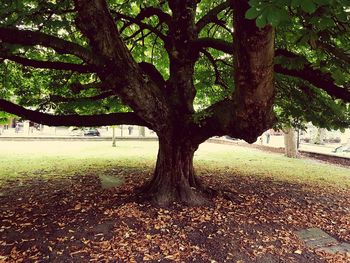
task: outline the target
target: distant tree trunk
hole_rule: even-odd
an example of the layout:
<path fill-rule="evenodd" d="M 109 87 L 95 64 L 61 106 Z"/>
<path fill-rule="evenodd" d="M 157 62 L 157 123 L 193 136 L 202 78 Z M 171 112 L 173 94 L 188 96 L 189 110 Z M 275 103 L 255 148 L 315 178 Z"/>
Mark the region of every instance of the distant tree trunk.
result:
<path fill-rule="evenodd" d="M 116 147 L 116 140 L 115 131 L 115 127 L 113 124 L 112 129 L 112 133 L 113 131 L 112 136 L 112 147 Z"/>
<path fill-rule="evenodd" d="M 324 128 L 317 128 L 317 132 L 315 136 L 315 137 L 312 142 L 315 144 L 322 144 L 324 143 L 325 135 L 326 135 L 325 130 Z"/>
<path fill-rule="evenodd" d="M 139 136 L 141 137 L 145 137 L 145 127 L 143 126 L 139 126 Z"/>
<path fill-rule="evenodd" d="M 284 129 L 284 139 L 285 151 L 285 155 L 290 158 L 298 158 L 298 153 L 295 130 L 291 127 L 288 127 Z"/>

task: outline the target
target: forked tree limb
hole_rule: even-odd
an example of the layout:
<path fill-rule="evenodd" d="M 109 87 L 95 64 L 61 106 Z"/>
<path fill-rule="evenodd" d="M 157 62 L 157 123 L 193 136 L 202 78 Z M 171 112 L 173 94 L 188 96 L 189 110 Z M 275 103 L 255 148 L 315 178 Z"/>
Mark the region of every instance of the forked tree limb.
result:
<path fill-rule="evenodd" d="M 250 7 L 247 0 L 234 0 L 234 26 L 235 30 L 234 35 L 235 42 L 234 53 L 234 58 L 235 66 L 234 70 L 235 88 L 233 99 L 236 105 L 235 109 L 236 121 L 229 124 L 233 129 L 238 122 L 241 127 L 241 132 L 244 133 L 241 137 L 248 142 L 254 142 L 259 135 L 266 130 L 271 127 L 275 119 L 273 112 L 273 106 L 275 90 L 274 85 L 274 67 L 273 69 L 274 53 L 275 31 L 273 27 L 268 25 L 262 28 L 257 27 L 254 20 L 250 20 L 246 19 L 245 14 Z"/>
<path fill-rule="evenodd" d="M 214 69 L 215 75 L 215 81 L 214 83 L 223 87 L 224 89 L 229 90 L 229 88 L 224 82 L 222 79 L 220 72 L 217 65 L 216 61 L 210 53 L 204 49 L 202 49 L 201 52 L 206 56 L 208 60 L 212 65 Z"/>
<path fill-rule="evenodd" d="M 208 24 L 214 22 L 212 23 L 216 23 L 218 19 L 217 16 L 220 12 L 226 9 L 231 6 L 231 1 L 229 0 L 227 1 L 222 3 L 218 5 L 212 9 L 197 22 L 196 25 L 198 32 L 199 32 Z"/>
<path fill-rule="evenodd" d="M 106 63 L 103 69 L 99 70 L 98 75 L 102 82 L 109 82 L 109 89 L 114 91 L 120 97 L 124 104 L 128 105 L 138 116 L 142 116 L 147 123 L 152 123 L 155 132 L 164 126 L 162 122 L 169 119 L 169 111 L 168 106 L 164 91 L 149 77 L 145 74 L 135 60 L 122 39 L 111 14 L 106 0 L 74 0 L 75 5 L 77 12 L 75 23 L 84 36 L 89 40 L 89 44 L 94 52 L 106 59 Z"/>
<path fill-rule="evenodd" d="M 140 19 L 137 17 L 132 17 L 115 11 L 111 11 L 112 14 L 116 20 L 121 19 L 123 19 L 129 22 L 124 26 L 122 30 L 126 29 L 125 28 L 134 24 L 138 25 L 140 28 L 141 29 L 146 29 L 152 32 L 153 33 L 165 42 L 167 41 L 167 37 L 160 31 L 156 28 L 146 23 L 142 22 L 142 19 Z"/>

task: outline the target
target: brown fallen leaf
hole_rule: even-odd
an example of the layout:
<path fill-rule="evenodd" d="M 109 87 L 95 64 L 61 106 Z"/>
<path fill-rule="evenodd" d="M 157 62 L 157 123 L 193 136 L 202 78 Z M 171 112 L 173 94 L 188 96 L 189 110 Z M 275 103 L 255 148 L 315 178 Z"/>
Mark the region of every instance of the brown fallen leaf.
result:
<path fill-rule="evenodd" d="M 74 210 L 76 210 L 76 211 L 81 209 L 82 207 L 80 203 L 79 202 L 76 206 L 75 204 Z"/>

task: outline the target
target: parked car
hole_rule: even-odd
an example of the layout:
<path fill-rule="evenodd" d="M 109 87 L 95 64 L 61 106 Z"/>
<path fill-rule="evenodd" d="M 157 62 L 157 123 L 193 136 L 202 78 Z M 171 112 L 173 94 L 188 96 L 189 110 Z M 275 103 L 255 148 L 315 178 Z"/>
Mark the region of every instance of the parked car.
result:
<path fill-rule="evenodd" d="M 85 129 L 84 132 L 84 136 L 100 136 L 100 132 L 95 128 L 88 128 L 90 129 Z"/>
<path fill-rule="evenodd" d="M 224 137 L 229 140 L 237 140 L 239 139 L 231 137 L 227 135 Z"/>

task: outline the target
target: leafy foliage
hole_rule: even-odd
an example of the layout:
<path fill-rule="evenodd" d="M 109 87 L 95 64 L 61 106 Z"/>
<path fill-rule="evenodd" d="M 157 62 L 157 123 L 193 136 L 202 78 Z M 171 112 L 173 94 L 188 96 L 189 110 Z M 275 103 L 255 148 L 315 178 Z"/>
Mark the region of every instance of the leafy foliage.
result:
<path fill-rule="evenodd" d="M 249 3 L 251 7 L 246 14 L 246 18 L 251 19 L 256 19 L 257 26 L 263 27 L 267 24 L 277 26 L 284 23 L 291 23 L 293 20 L 293 16 L 310 16 L 317 27 L 322 28 L 332 27 L 337 22 L 332 19 L 333 18 L 339 21 L 346 22 L 348 18 L 348 12 L 347 8 L 350 4 L 349 0 L 274 0 L 276 1 L 268 0 L 250 0 Z"/>
<path fill-rule="evenodd" d="M 300 80 L 293 78 L 278 75 L 276 81 L 277 89 L 275 110 L 278 120 L 276 128 L 282 129 L 286 125 L 290 125 L 300 129 L 307 128 L 303 125 L 311 121 L 316 127 L 331 129 L 342 129 L 350 127 L 350 106 L 339 100 L 333 100 L 330 96 Z"/>
<path fill-rule="evenodd" d="M 249 0 L 250 9 L 246 12 L 245 17 L 256 21 L 256 25 L 260 27 L 271 25 L 276 28 L 276 47 L 286 49 L 300 56 L 294 58 L 282 56 L 276 58 L 275 63 L 291 70 L 303 70 L 305 64 L 312 63 L 312 67 L 326 73 L 330 73 L 337 84 L 346 88 L 350 80 L 349 57 L 349 14 L 350 0 Z M 88 99 L 101 93 L 91 84 L 100 82 L 95 73 L 76 73 L 69 71 L 42 69 L 24 66 L 5 60 L 0 66 L 0 97 L 15 100 L 18 104 L 47 112 L 54 112 L 60 114 L 95 114 L 131 110 L 114 95 L 100 100 Z M 165 48 L 164 40 L 151 29 L 156 29 L 160 33 L 166 35 L 170 30 L 169 25 L 156 15 L 140 17 L 141 13 L 149 7 L 157 8 L 166 14 L 172 15 L 167 1 L 160 2 L 155 0 L 135 1 L 110 0 L 109 4 L 113 17 L 118 18 L 116 22 L 124 42 L 137 62 L 147 62 L 153 64 L 166 81 L 169 77 L 169 57 Z M 281 122 L 291 118 L 302 119 L 324 127 L 345 127 L 349 125 L 349 106 L 333 99 L 307 82 L 284 76 L 278 74 L 277 79 L 276 111 Z M 55 1 L 27 0 L 3 0 L 0 15 L 0 26 L 34 30 L 62 38 L 84 46 L 88 45 L 87 39 L 81 34 L 74 21 L 76 17 L 73 2 L 69 0 Z M 207 48 L 205 53 L 201 52 L 200 57 L 196 64 L 193 78 L 196 89 L 195 108 L 198 112 L 229 96 L 234 90 L 233 70 L 234 62 L 232 56 L 213 48 Z M 82 60 L 73 55 L 61 54 L 52 49 L 38 45 L 26 46 L 1 43 L 0 53 L 21 56 L 40 61 L 55 61 L 82 64 Z M 209 24 L 208 22 L 199 33 L 199 38 L 213 38 L 233 42 L 233 9 L 224 7 Z M 197 5 L 196 22 L 206 16 L 211 10 L 224 2 L 204 0 Z M 91 85 L 88 89 L 77 88 L 76 83 Z M 310 96 L 312 96 L 312 107 L 309 107 Z"/>
<path fill-rule="evenodd" d="M 349 1 L 329 1 L 273 1 L 275 5 L 279 5 L 288 11 L 288 15 L 284 16 L 285 20 L 277 24 L 277 47 L 293 51 L 301 56 L 292 58 L 282 56 L 276 57 L 275 63 L 289 69 L 303 70 L 306 64 L 312 62 L 312 67 L 331 75 L 335 82 L 347 89 L 350 80 L 349 55 L 347 51 L 350 47 L 349 42 Z M 275 107 L 279 122 L 276 126 L 283 126 L 283 124 L 291 124 L 303 129 L 303 123 L 311 122 L 316 126 L 329 129 L 342 129 L 350 126 L 349 105 L 339 100 L 335 100 L 323 91 L 316 88 L 306 81 L 277 74 L 276 79 L 277 93 Z M 251 0 L 250 5 L 257 4 Z"/>

